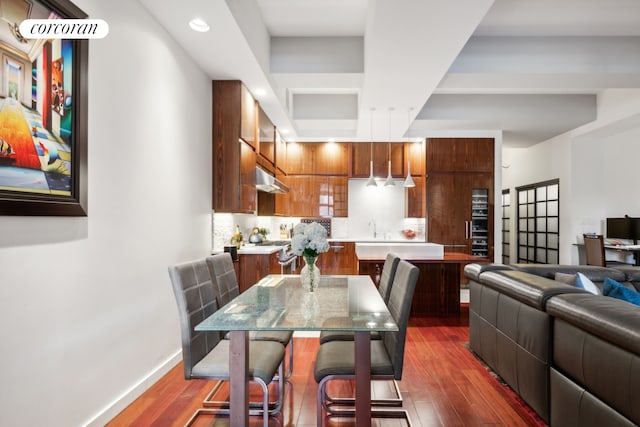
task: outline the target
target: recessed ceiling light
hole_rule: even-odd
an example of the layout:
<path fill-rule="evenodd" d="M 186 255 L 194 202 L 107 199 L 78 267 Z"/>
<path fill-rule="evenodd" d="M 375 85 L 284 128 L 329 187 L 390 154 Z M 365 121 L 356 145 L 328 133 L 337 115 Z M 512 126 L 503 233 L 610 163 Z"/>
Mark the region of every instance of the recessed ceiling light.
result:
<path fill-rule="evenodd" d="M 190 28 L 195 31 L 200 32 L 206 32 L 210 30 L 210 26 L 203 20 L 199 18 L 195 18 L 191 20 L 190 19 L 189 24 Z"/>
<path fill-rule="evenodd" d="M 256 89 L 255 92 L 256 97 L 262 97 L 266 95 L 266 90 L 259 88 L 260 89 Z"/>
<path fill-rule="evenodd" d="M 328 143 L 334 143 L 335 141 L 335 139 L 331 138 L 329 138 L 328 141 Z"/>
<path fill-rule="evenodd" d="M 284 128 L 280 129 L 280 131 L 281 133 L 287 135 L 285 134 L 289 134 L 290 130 L 289 132 L 289 129 L 285 128 Z"/>

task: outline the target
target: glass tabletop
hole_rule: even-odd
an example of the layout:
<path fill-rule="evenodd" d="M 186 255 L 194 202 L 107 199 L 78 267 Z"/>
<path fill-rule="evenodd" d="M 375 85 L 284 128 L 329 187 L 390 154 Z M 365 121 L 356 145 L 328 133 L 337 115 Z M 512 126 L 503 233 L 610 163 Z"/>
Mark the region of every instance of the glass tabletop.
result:
<path fill-rule="evenodd" d="M 316 291 L 311 293 L 302 288 L 299 275 L 269 275 L 257 283 L 196 326 L 196 331 L 269 330 L 295 330 L 374 331 L 397 331 L 398 327 L 369 276 L 364 275 L 360 276 L 322 276 Z"/>

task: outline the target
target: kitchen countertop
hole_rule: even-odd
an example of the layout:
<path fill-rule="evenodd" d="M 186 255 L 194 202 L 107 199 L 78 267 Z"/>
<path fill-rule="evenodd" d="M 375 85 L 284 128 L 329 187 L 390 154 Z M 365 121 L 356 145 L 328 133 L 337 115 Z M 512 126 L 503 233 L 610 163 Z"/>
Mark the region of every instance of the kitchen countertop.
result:
<path fill-rule="evenodd" d="M 244 245 L 236 252 L 240 255 L 268 255 L 273 253 L 278 252 L 286 246 L 254 246 Z"/>
<path fill-rule="evenodd" d="M 424 244 L 426 241 L 419 239 L 401 239 L 403 238 L 386 240 L 384 239 L 376 239 L 364 237 L 362 238 L 331 238 L 327 239 L 329 243 L 334 242 L 346 242 L 369 243 L 411 243 Z"/>
<path fill-rule="evenodd" d="M 471 255 L 463 253 L 446 252 L 443 258 L 439 259 L 404 259 L 407 261 L 414 263 L 461 263 L 484 262 L 490 262 L 489 259 Z M 367 258 L 358 258 L 358 261 L 371 262 L 383 262 L 386 260 L 382 258 L 377 259 Z"/>
<path fill-rule="evenodd" d="M 338 242 L 374 243 L 387 244 L 401 243 L 422 244 L 426 243 L 422 240 L 416 239 L 405 239 L 389 240 L 365 238 L 330 238 L 327 239 L 329 243 Z M 252 244 L 245 244 L 236 252 L 240 255 L 244 254 L 247 255 L 268 255 L 279 251 L 285 246 L 256 246 Z"/>

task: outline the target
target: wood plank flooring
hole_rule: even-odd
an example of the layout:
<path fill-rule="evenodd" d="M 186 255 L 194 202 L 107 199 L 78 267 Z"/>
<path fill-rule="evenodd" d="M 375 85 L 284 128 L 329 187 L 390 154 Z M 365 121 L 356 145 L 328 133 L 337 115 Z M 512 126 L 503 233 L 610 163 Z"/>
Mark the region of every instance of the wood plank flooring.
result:
<path fill-rule="evenodd" d="M 445 426 L 545 426 L 511 390 L 493 377 L 466 347 L 468 340 L 468 310 L 463 308 L 461 317 L 429 318 L 411 318 L 407 337 L 403 377 L 399 383 L 404 399 L 403 407 L 408 411 L 413 425 L 418 427 Z M 195 411 L 213 386 L 213 382 L 202 380 L 185 381 L 180 363 L 107 425 L 111 427 L 128 426 L 183 426 Z M 270 425 L 294 426 L 303 427 L 316 425 L 316 383 L 313 377 L 313 367 L 318 344 L 317 338 L 295 338 L 295 350 L 294 373 L 285 389 L 285 400 L 282 414 L 270 420 Z M 198 416 L 195 426 L 224 426 L 229 424 L 225 416 Z M 326 426 L 354 426 L 353 419 L 332 418 L 325 421 Z M 347 394 L 352 392 L 352 384 L 342 381 L 333 385 L 333 393 Z M 404 421 L 385 419 L 372 422 L 376 426 L 406 426 Z M 388 383 L 375 383 L 373 394 L 381 396 L 387 393 Z M 262 417 L 251 417 L 251 426 L 262 426 Z M 225 398 L 228 389 L 222 388 L 216 398 Z"/>

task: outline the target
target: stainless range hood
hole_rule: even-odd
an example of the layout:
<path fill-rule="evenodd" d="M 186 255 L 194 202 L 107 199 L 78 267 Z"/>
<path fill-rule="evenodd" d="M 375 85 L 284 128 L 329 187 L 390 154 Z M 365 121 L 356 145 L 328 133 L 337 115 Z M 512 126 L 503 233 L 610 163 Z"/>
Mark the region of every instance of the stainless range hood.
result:
<path fill-rule="evenodd" d="M 267 172 L 260 167 L 256 167 L 256 189 L 263 192 L 284 194 L 289 192 L 289 188 L 283 183 Z"/>

